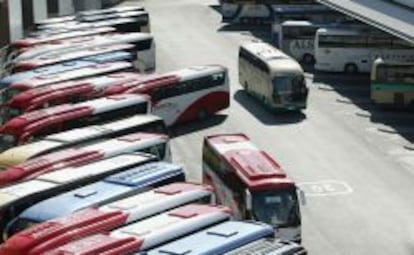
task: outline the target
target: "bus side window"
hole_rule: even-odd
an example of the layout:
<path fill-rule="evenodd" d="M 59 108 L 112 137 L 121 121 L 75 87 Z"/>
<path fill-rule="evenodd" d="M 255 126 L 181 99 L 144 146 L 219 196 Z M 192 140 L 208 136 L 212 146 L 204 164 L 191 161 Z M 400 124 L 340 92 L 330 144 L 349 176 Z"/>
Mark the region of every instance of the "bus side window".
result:
<path fill-rule="evenodd" d="M 223 73 L 215 74 L 214 74 L 211 76 L 212 80 L 211 86 L 219 86 L 223 84 L 225 77 L 224 71 Z"/>

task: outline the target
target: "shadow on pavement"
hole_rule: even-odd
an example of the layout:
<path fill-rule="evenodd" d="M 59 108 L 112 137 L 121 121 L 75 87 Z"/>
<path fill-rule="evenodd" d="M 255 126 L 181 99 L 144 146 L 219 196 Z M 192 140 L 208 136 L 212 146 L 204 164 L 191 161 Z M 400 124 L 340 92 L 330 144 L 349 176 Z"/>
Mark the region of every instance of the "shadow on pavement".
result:
<path fill-rule="evenodd" d="M 371 103 L 370 98 L 370 78 L 368 74 L 349 75 L 341 73 L 332 73 L 316 72 L 314 75 L 314 83 L 322 83 L 328 85 L 328 87 L 337 92 L 345 101 L 338 100 L 338 103 L 343 103 L 354 104 L 360 108 L 361 110 L 369 113 L 368 117 L 371 122 L 388 126 L 392 128 L 397 133 L 412 143 L 414 142 L 414 109 L 383 109 Z"/>
<path fill-rule="evenodd" d="M 300 122 L 306 119 L 306 115 L 301 111 L 285 112 L 272 112 L 266 108 L 254 98 L 249 95 L 243 90 L 239 90 L 233 95 L 234 99 L 242 105 L 245 109 L 249 111 L 251 115 L 261 122 L 266 125 L 281 125 L 292 124 Z"/>
<path fill-rule="evenodd" d="M 195 132 L 218 125 L 225 121 L 227 117 L 227 115 L 221 114 L 217 114 L 210 116 L 206 119 L 200 121 L 200 120 L 184 123 L 171 127 L 169 131 L 169 135 L 171 138 L 175 138 L 184 135 Z"/>

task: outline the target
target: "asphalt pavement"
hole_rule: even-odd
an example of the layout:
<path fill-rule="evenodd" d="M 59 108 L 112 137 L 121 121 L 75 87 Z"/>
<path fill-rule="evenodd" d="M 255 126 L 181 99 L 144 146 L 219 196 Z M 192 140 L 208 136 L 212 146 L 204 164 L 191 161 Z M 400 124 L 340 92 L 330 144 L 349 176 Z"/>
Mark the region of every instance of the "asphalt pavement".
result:
<path fill-rule="evenodd" d="M 414 152 L 403 147 L 413 142 L 414 118 L 412 112 L 396 113 L 379 110 L 369 104 L 369 84 L 367 76 L 348 77 L 340 74 L 309 74 L 310 95 L 307 109 L 300 114 L 274 114 L 267 111 L 253 99 L 245 94 L 238 83 L 237 66 L 238 48 L 241 42 L 264 36 L 270 31 L 263 29 L 253 30 L 221 24 L 217 0 L 145 0 L 139 1 L 126 1 L 124 5 L 137 4 L 145 6 L 151 15 L 151 28 L 157 44 L 157 72 L 170 71 L 197 64 L 222 64 L 230 69 L 232 99 L 230 108 L 201 123 L 188 124 L 175 128 L 172 132 L 173 160 L 177 163 L 184 165 L 191 180 L 198 181 L 201 176 L 201 151 L 203 136 L 211 134 L 229 132 L 244 132 L 261 148 L 273 155 L 291 177 L 307 194 L 306 205 L 302 208 L 303 222 L 303 242 L 311 254 L 352 255 L 366 254 L 385 255 L 414 254 Z M 381 131 L 384 126 L 396 132 L 392 133 Z"/>

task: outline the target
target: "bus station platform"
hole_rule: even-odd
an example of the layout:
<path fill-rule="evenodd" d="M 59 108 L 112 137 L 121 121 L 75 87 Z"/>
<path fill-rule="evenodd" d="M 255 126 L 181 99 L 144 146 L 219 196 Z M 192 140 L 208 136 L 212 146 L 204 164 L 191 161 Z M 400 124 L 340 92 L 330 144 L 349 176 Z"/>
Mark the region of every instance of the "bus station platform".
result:
<path fill-rule="evenodd" d="M 414 13 L 413 9 L 408 8 L 386 1 L 374 0 L 317 0 L 322 4 L 323 4 L 363 22 L 371 25 L 414 44 Z"/>

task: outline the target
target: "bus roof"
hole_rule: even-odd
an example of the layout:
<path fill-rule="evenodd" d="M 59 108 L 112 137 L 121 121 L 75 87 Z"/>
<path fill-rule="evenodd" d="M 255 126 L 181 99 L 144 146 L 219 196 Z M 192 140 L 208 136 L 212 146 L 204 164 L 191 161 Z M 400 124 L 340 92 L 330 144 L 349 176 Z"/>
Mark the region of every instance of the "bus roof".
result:
<path fill-rule="evenodd" d="M 167 143 L 168 137 L 163 134 L 140 133 L 131 134 L 82 147 L 75 148 L 73 147 L 60 151 L 44 155 L 27 161 L 23 163 L 9 168 L 4 171 L 0 172 L 0 186 L 10 184 L 23 179 L 31 179 L 42 174 L 58 170 L 67 167 L 89 163 L 101 159 L 106 158 L 124 153 L 137 151 L 162 141 Z"/>
<path fill-rule="evenodd" d="M 86 208 L 105 204 L 133 195 L 140 193 L 151 186 L 159 186 L 166 183 L 165 181 L 174 177 L 182 177 L 180 181 L 184 181 L 184 171 L 180 166 L 165 162 L 158 162 L 154 163 L 149 163 L 108 177 L 101 181 L 56 196 L 38 203 L 25 210 L 18 218 L 26 219 L 37 222 L 41 222 L 55 218 Z M 56 208 L 51 211 L 50 208 Z"/>
<path fill-rule="evenodd" d="M 116 7 L 103 9 L 95 10 L 82 11 L 77 13 L 77 15 L 81 17 L 84 16 L 89 16 L 112 13 L 117 12 L 137 11 L 141 11 L 145 10 L 145 8 L 141 6 L 118 6 Z"/>
<path fill-rule="evenodd" d="M 39 176 L 35 179 L 22 182 L 2 188 L 0 190 L 0 208 L 6 208 L 12 204 L 19 204 L 20 201 L 26 201 L 30 200 L 30 203 L 35 202 L 34 197 L 38 200 L 44 198 L 42 199 L 49 197 L 46 193 L 51 194 L 51 192 L 60 192 L 71 187 L 74 188 L 78 186 L 90 183 L 106 177 L 111 174 L 115 174 L 133 167 L 156 160 L 156 157 L 149 154 L 137 153 L 129 153 L 127 154 L 123 154 L 82 166 L 65 168 L 51 173 L 47 173 Z"/>
<path fill-rule="evenodd" d="M 111 73 L 119 71 L 131 70 L 133 67 L 132 63 L 124 61 L 116 61 L 109 63 L 99 63 L 95 61 L 79 60 L 75 60 L 67 62 L 37 69 L 18 73 L 8 76 L 0 80 L 0 84 L 2 88 L 15 87 L 32 88 L 75 79 L 89 77 L 96 75 Z"/>
<path fill-rule="evenodd" d="M 61 121 L 65 121 L 95 114 L 97 114 L 134 105 L 136 104 L 148 102 L 149 98 L 145 95 L 133 94 L 123 94 L 119 95 L 114 95 L 74 104 L 68 104 L 60 105 L 48 108 L 25 113 L 19 116 L 13 118 L 8 121 L 1 127 L 0 132 L 7 133 L 11 133 L 20 132 L 28 126 L 33 126 L 37 122 L 44 124 L 49 120 L 53 123 L 59 117 Z"/>
<path fill-rule="evenodd" d="M 290 74 L 294 73 L 297 74 L 303 74 L 303 70 L 299 63 L 295 60 L 276 48 L 267 43 L 263 42 L 247 42 L 249 43 L 244 43 L 240 46 L 251 54 L 257 57 L 263 61 L 268 67 L 271 75 L 283 75 L 287 73 Z"/>
<path fill-rule="evenodd" d="M 111 61 L 118 61 L 125 60 L 125 56 L 129 56 L 127 51 L 133 50 L 134 45 L 130 44 L 113 44 L 115 45 L 100 46 L 80 49 L 79 51 L 59 54 L 44 56 L 39 56 L 32 59 L 20 61 L 12 67 L 19 70 L 29 70 L 41 67 L 78 59 L 82 59 L 88 61 L 92 61 L 98 63 L 103 63 L 104 60 Z M 104 55 L 106 59 L 102 59 Z M 122 57 L 122 59 L 118 59 Z M 121 50 L 122 54 L 120 52 Z"/>
<path fill-rule="evenodd" d="M 0 154 L 0 167 L 10 167 L 25 161 L 33 156 L 37 155 L 42 151 L 47 151 L 53 149 L 62 145 L 62 143 L 60 142 L 48 140 L 40 140 L 33 143 L 26 144 L 19 146 L 13 147 L 5 151 Z"/>
<path fill-rule="evenodd" d="M 132 81 L 140 78 L 142 75 L 130 72 L 121 72 L 119 73 L 109 74 L 95 77 L 72 81 L 68 81 L 41 87 L 36 87 L 20 93 L 11 98 L 7 103 L 10 107 L 21 108 L 30 110 L 34 106 L 42 105 L 54 99 L 77 95 L 95 93 L 107 87 Z"/>
<path fill-rule="evenodd" d="M 259 255 L 263 254 L 270 255 L 283 255 L 287 254 L 298 255 L 306 255 L 307 253 L 305 249 L 300 245 L 294 242 L 280 240 L 278 239 L 272 239 L 266 238 L 268 239 L 263 239 L 252 242 L 244 246 L 224 254 L 225 255 Z"/>
<path fill-rule="evenodd" d="M 46 36 L 28 37 L 23 39 L 17 40 L 12 42 L 12 45 L 16 47 L 30 47 L 36 45 L 55 41 L 65 39 L 76 37 L 88 36 L 92 35 L 97 34 L 107 33 L 116 31 L 116 29 L 112 27 L 102 27 L 98 28 L 86 29 L 75 31 L 67 31 L 63 33 L 57 34 L 50 36 Z"/>
<path fill-rule="evenodd" d="M 149 13 L 143 10 L 131 10 L 133 11 L 118 12 L 103 14 L 96 15 L 82 16 L 77 19 L 81 22 L 95 22 L 103 20 L 109 20 L 115 18 L 133 18 L 145 15 L 149 15 L 147 14 Z"/>
<path fill-rule="evenodd" d="M 62 184 L 76 180 L 87 178 L 93 176 L 99 176 L 102 174 L 115 174 L 123 170 L 142 164 L 142 162 L 148 162 L 151 158 L 150 154 L 146 154 L 133 152 L 126 152 L 109 158 L 105 158 L 101 160 L 84 165 L 78 166 L 72 166 L 55 171 L 43 174 L 36 177 L 37 180 L 41 180 L 53 183 Z"/>
<path fill-rule="evenodd" d="M 5 167 L 13 166 L 20 163 L 24 162 L 29 159 L 38 156 L 47 152 L 56 150 L 62 147 L 96 138 L 103 137 L 107 135 L 110 137 L 115 137 L 117 133 L 139 126 L 156 121 L 163 121 L 160 117 L 149 114 L 141 114 L 116 121 L 101 125 L 88 126 L 50 135 L 38 141 L 14 147 L 5 151 L 0 154 L 0 166 Z"/>
<path fill-rule="evenodd" d="M 60 245 L 81 237 L 87 235 L 95 234 L 113 229 L 180 206 L 190 203 L 208 196 L 212 196 L 212 190 L 210 186 L 188 183 L 174 183 L 154 189 L 96 208 L 89 208 L 35 225 L 9 238 L 3 246 L 3 251 L 9 251 L 14 254 L 27 252 L 39 244 L 44 249 L 56 247 L 56 242 Z M 47 245 L 42 244 L 44 240 L 47 240 Z M 2 249 L 0 247 L 0 254 Z"/>
<path fill-rule="evenodd" d="M 265 152 L 257 148 L 245 134 L 222 134 L 220 135 L 207 136 L 206 138 L 209 143 L 217 152 L 221 154 L 224 158 L 232 167 L 236 172 L 242 181 L 252 190 L 266 190 L 270 188 L 282 188 L 294 186 L 294 183 L 288 179 L 286 174 L 275 160 Z"/>
<path fill-rule="evenodd" d="M 96 136 L 105 133 L 111 132 L 118 131 L 145 124 L 154 121 L 163 120 L 158 116 L 150 114 L 138 114 L 131 117 L 108 123 L 101 125 L 89 126 L 82 128 L 75 129 L 55 134 L 50 135 L 45 137 L 44 140 L 50 140 L 57 141 L 65 143 L 69 143 L 75 141 Z"/>
<path fill-rule="evenodd" d="M 113 33 L 86 37 L 72 38 L 58 41 L 57 43 L 44 44 L 33 47 L 17 56 L 14 60 L 15 64 L 20 61 L 27 60 L 39 56 L 47 56 L 67 52 L 65 53 L 78 51 L 84 48 L 87 48 L 93 46 L 103 46 L 123 43 L 135 43 L 146 40 L 153 39 L 152 35 L 148 33 L 143 33 L 135 32 L 133 33 Z"/>
<path fill-rule="evenodd" d="M 228 221 L 214 226 L 183 238 L 164 245 L 149 251 L 140 253 L 143 255 L 172 254 L 177 255 L 197 255 L 202 254 L 207 255 L 222 254 L 223 252 L 227 252 L 261 238 L 273 236 L 274 232 L 272 227 L 263 223 L 255 222 Z"/>
<path fill-rule="evenodd" d="M 92 236 L 70 243 L 51 251 L 45 254 L 75 254 L 82 255 L 103 253 L 112 254 L 128 254 L 134 251 L 151 248 L 162 243 L 172 240 L 198 230 L 226 220 L 230 217 L 229 208 L 216 206 L 207 205 L 191 204 L 167 212 L 127 226 L 111 232 L 110 234 L 100 234 Z"/>
<path fill-rule="evenodd" d="M 33 196 L 42 191 L 57 187 L 58 184 L 35 179 L 24 182 L 21 182 L 16 184 L 4 187 L 0 189 L 0 207 L 2 210 L 7 208 L 11 203 L 21 198 L 28 196 Z"/>

